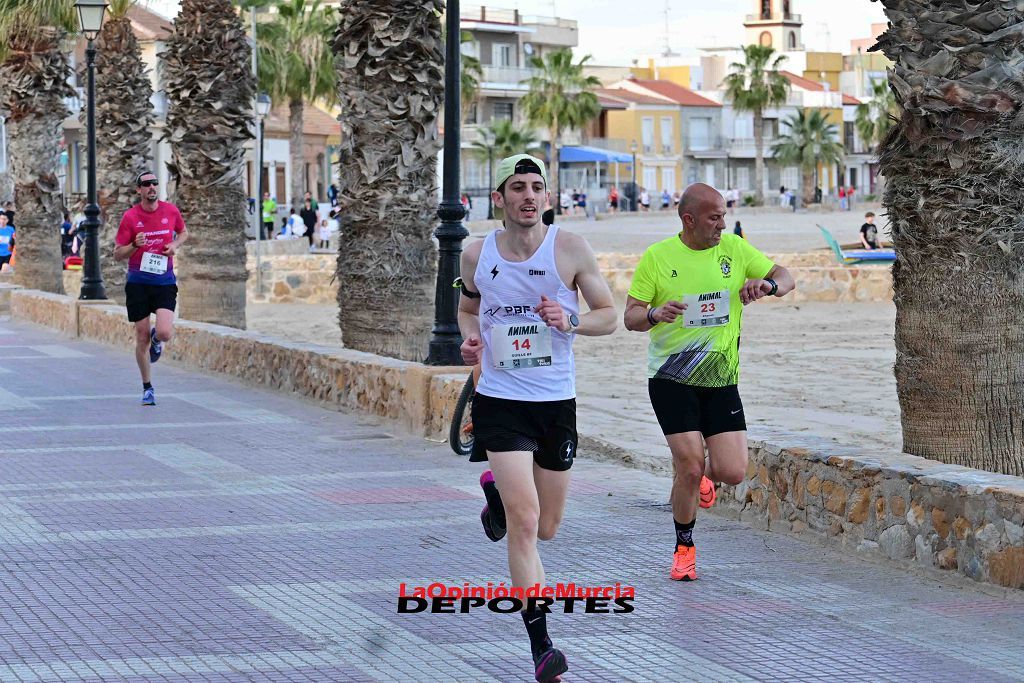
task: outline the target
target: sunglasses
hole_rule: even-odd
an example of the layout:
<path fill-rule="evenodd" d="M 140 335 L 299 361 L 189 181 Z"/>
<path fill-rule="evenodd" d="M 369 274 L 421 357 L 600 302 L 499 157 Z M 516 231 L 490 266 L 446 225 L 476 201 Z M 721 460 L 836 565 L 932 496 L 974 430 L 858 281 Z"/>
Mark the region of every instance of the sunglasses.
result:
<path fill-rule="evenodd" d="M 156 187 L 160 184 L 158 180 L 147 180 L 145 181 L 140 181 L 138 184 L 139 187 Z"/>

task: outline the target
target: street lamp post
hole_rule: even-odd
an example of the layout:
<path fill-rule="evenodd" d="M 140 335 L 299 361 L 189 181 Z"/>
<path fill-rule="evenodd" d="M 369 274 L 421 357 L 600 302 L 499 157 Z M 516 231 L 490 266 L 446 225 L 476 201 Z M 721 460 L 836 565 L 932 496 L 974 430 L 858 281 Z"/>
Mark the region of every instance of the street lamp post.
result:
<path fill-rule="evenodd" d="M 632 197 L 630 211 L 635 212 L 638 210 L 637 205 L 639 198 L 638 189 L 636 183 L 636 155 L 638 147 L 635 139 L 631 141 L 630 149 L 632 156 Z"/>
<path fill-rule="evenodd" d="M 459 106 L 460 100 L 460 19 L 459 0 L 449 0 L 446 7 L 446 33 L 445 62 L 443 190 L 438 212 L 440 223 L 434 234 L 440 244 L 435 296 L 435 315 L 426 363 L 430 365 L 462 365 L 460 352 L 461 336 L 457 321 L 457 309 L 460 292 L 451 285 L 459 275 L 462 242 L 469 234 L 463 223 L 465 209 L 460 201 L 459 186 L 461 126 Z"/>
<path fill-rule="evenodd" d="M 488 210 L 487 219 L 491 221 L 494 217 L 493 208 L 493 200 L 491 194 L 493 187 L 493 161 L 492 156 L 493 150 L 489 146 L 488 151 Z"/>
<path fill-rule="evenodd" d="M 256 291 L 258 296 L 262 294 L 261 241 L 264 227 L 263 216 L 263 167 L 264 145 L 264 127 L 265 119 L 269 113 L 272 105 L 271 100 L 266 93 L 261 93 L 256 97 L 255 108 L 258 122 L 256 128 L 257 139 L 256 143 L 257 159 L 255 166 L 255 171 L 257 178 L 257 204 L 255 213 L 256 225 L 255 233 L 256 247 Z"/>
<path fill-rule="evenodd" d="M 75 5 L 78 11 L 81 31 L 88 41 L 86 50 L 87 78 L 87 204 L 84 210 L 85 218 L 81 225 L 85 235 L 85 250 L 82 281 L 79 300 L 102 300 L 107 298 L 105 292 L 100 265 L 99 230 L 101 223 L 99 219 L 100 210 L 97 203 L 96 186 L 95 98 L 95 52 L 94 41 L 102 27 L 107 4 L 106 0 L 78 0 Z"/>

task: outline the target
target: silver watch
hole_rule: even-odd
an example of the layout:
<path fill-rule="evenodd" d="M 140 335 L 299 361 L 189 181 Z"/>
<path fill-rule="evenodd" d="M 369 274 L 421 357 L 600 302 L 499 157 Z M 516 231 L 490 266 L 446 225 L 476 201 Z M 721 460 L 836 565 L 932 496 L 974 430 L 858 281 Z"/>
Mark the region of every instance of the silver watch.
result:
<path fill-rule="evenodd" d="M 580 321 L 578 315 L 572 312 L 568 317 L 569 324 L 569 328 L 568 333 L 575 333 L 580 326 Z"/>

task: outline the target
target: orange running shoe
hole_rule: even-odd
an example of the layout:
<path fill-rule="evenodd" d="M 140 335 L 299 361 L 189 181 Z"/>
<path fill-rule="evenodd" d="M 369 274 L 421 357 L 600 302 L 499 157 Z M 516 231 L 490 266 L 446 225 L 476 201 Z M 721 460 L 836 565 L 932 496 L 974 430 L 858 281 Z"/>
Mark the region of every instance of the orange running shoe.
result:
<path fill-rule="evenodd" d="M 673 565 L 670 574 L 670 579 L 678 581 L 693 581 L 697 579 L 697 575 L 695 565 L 696 551 L 694 546 L 683 546 L 679 545 L 677 548 L 673 558 Z"/>
<path fill-rule="evenodd" d="M 716 500 L 717 496 L 714 484 L 710 479 L 705 476 L 701 478 L 699 494 L 699 504 L 701 508 L 709 508 L 713 506 Z"/>

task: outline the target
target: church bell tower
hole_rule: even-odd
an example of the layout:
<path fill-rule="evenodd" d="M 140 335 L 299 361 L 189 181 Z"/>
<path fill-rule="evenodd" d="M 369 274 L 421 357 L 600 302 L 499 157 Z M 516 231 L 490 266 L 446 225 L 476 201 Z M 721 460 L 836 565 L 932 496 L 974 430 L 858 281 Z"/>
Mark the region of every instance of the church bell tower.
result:
<path fill-rule="evenodd" d="M 804 49 L 801 36 L 802 24 L 802 16 L 793 12 L 794 0 L 752 0 L 753 14 L 747 15 L 744 25 L 746 30 L 746 44 L 755 44 L 773 47 L 777 52 L 800 51 Z"/>

